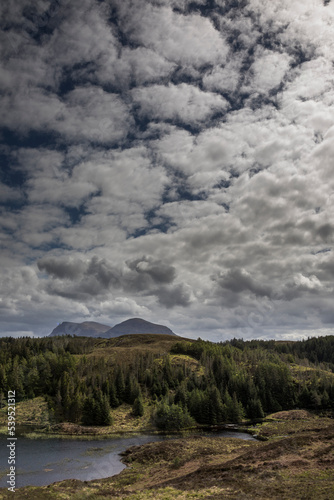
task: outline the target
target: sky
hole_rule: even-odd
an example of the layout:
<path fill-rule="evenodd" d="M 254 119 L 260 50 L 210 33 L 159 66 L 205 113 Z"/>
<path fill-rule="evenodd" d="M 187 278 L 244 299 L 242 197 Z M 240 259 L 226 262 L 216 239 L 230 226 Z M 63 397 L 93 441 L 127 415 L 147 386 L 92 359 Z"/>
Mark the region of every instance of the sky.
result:
<path fill-rule="evenodd" d="M 184 337 L 222 341 L 232 338 L 297 339 L 334 333 L 333 285 L 334 271 L 333 233 L 334 217 L 334 0 L 55 0 L 18 0 L 0 5 L 0 164 L 0 265 L 0 336 L 47 335 L 62 321 L 95 321 L 112 326 L 134 316 L 165 325 Z"/>

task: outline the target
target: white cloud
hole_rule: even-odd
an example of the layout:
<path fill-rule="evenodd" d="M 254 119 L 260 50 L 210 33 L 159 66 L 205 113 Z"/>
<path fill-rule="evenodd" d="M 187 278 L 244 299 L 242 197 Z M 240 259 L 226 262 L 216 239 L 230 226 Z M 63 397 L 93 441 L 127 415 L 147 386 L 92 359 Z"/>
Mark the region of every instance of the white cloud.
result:
<path fill-rule="evenodd" d="M 197 67 L 210 63 L 215 64 L 224 62 L 229 48 L 221 35 L 214 27 L 210 20 L 199 15 L 193 14 L 184 15 L 173 12 L 170 7 L 156 7 L 146 3 L 132 4 L 130 11 L 128 1 L 122 5 L 122 26 L 132 41 L 152 49 L 169 60 L 185 66 L 190 65 Z M 201 33 L 200 38 L 197 33 Z"/>
<path fill-rule="evenodd" d="M 74 140 L 87 139 L 90 141 L 101 143 L 114 143 L 124 139 L 132 123 L 132 119 L 129 115 L 127 107 L 117 95 L 104 92 L 100 87 L 89 86 L 88 87 L 76 88 L 67 95 L 66 102 L 67 105 L 62 114 L 58 115 L 55 122 L 50 126 L 68 138 Z"/>
<path fill-rule="evenodd" d="M 239 57 L 234 56 L 228 63 L 222 67 L 220 66 L 216 66 L 209 72 L 204 75 L 203 80 L 203 84 L 204 88 L 210 91 L 233 92 L 237 89 L 239 82 L 240 78 L 240 74 L 242 62 Z"/>
<path fill-rule="evenodd" d="M 114 55 L 110 56 L 106 54 L 98 68 L 91 78 L 94 82 L 95 77 L 100 83 L 107 84 L 112 84 L 121 89 L 129 87 L 132 85 L 140 85 L 157 82 L 168 77 L 176 67 L 176 64 L 150 49 L 142 47 L 131 49 L 126 47 L 121 50 L 121 57 L 115 60 Z"/>
<path fill-rule="evenodd" d="M 286 54 L 274 52 L 260 48 L 255 55 L 255 60 L 250 68 L 250 72 L 253 76 L 248 84 L 245 85 L 241 90 L 251 92 L 267 92 L 283 83 L 287 72 L 289 68 L 289 64 L 292 58 Z"/>
<path fill-rule="evenodd" d="M 218 112 L 223 112 L 228 108 L 228 104 L 225 99 L 218 95 L 208 92 L 204 92 L 193 86 L 185 84 L 175 85 L 170 84 L 167 86 L 155 85 L 134 90 L 132 93 L 134 100 L 140 107 L 140 113 L 143 117 L 147 117 L 153 119 L 180 121 L 184 123 L 196 125 L 208 119 Z"/>

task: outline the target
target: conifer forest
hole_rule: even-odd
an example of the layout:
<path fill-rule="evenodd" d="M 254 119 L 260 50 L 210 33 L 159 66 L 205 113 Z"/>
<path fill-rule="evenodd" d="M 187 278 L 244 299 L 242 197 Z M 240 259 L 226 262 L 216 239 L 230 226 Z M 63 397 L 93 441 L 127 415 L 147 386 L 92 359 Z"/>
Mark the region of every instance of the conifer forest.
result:
<path fill-rule="evenodd" d="M 319 411 L 334 410 L 334 336 L 312 338 L 303 341 L 289 342 L 263 341 L 259 340 L 245 341 L 237 339 L 218 343 L 200 340 L 170 339 L 169 347 L 162 345 L 159 353 L 159 343 L 164 336 L 156 335 L 128 336 L 127 347 L 121 356 L 117 354 L 117 346 L 123 339 L 112 340 L 68 336 L 48 338 L 0 338 L 0 397 L 2 401 L 7 391 L 15 388 L 17 402 L 43 396 L 47 402 L 55 423 L 70 422 L 90 426 L 104 426 L 113 424 L 113 411 L 124 403 L 132 406 L 132 414 L 139 417 L 143 415 L 145 407 L 150 407 L 152 423 L 160 430 L 177 430 L 198 425 L 208 426 L 229 423 L 237 423 L 245 419 L 255 421 L 270 413 L 283 410 L 304 409 Z M 155 350 L 147 348 L 150 342 L 155 344 Z M 131 337 L 136 337 L 135 345 L 131 344 Z M 140 344 L 139 337 L 145 340 Z"/>

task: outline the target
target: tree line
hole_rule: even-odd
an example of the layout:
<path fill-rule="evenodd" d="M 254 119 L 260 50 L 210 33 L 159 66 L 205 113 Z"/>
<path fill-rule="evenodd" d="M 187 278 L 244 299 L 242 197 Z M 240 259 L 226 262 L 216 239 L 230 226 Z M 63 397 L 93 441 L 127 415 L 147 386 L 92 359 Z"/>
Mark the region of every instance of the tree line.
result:
<path fill-rule="evenodd" d="M 318 410 L 334 410 L 334 337 L 325 337 L 302 342 L 282 343 L 271 341 L 245 341 L 238 339 L 216 344 L 204 340 L 175 342 L 170 352 L 162 356 L 144 350 L 130 362 L 113 361 L 106 356 L 94 356 L 94 348 L 99 344 L 99 339 L 66 336 L 39 339 L 23 338 L 0 338 L 0 396 L 15 388 L 18 401 L 39 396 L 45 397 L 56 422 L 68 421 L 88 425 L 112 425 L 112 410 L 124 403 L 131 405 L 133 416 L 143 416 L 145 406 L 150 405 L 155 423 L 159 429 L 178 429 L 196 424 L 211 425 L 227 422 L 238 422 L 245 418 L 253 420 L 262 418 L 266 414 L 276 411 L 303 408 Z M 192 357 L 197 363 L 188 363 Z"/>

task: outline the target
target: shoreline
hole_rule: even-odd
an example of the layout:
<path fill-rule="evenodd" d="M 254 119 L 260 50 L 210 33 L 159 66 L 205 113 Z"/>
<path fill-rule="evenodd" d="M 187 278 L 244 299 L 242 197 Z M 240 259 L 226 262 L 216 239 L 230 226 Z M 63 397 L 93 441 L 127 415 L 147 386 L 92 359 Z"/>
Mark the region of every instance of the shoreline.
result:
<path fill-rule="evenodd" d="M 87 495 L 99 495 L 107 491 L 112 498 L 125 499 L 129 498 L 167 500 L 184 497 L 185 491 L 189 491 L 193 496 L 199 493 L 205 498 L 218 494 L 225 495 L 227 486 L 233 498 L 239 498 L 240 492 L 265 500 L 267 496 L 269 477 L 274 498 L 291 499 L 291 492 L 297 500 L 302 500 L 304 492 L 311 487 L 316 490 L 315 500 L 324 500 L 329 497 L 328 491 L 332 491 L 334 477 L 332 471 L 333 457 L 332 448 L 327 445 L 334 435 L 334 422 L 333 415 L 319 415 L 301 410 L 279 412 L 268 416 L 262 423 L 250 429 L 233 425 L 210 427 L 210 436 L 199 436 L 193 429 L 179 435 L 180 439 L 169 441 L 130 446 L 120 453 L 120 461 L 125 467 L 120 473 L 99 479 L 85 481 L 79 480 L 66 480 L 58 481 L 47 486 L 17 488 L 18 498 L 28 500 L 47 497 L 54 498 L 58 496 L 67 500 L 83 498 Z M 215 432 L 220 430 L 257 433 L 255 439 L 245 440 L 230 438 L 223 440 L 214 439 Z M 209 430 L 207 426 L 195 429 L 201 433 Z M 10 498 L 1 496 L 6 490 L 1 488 L 0 498 Z M 60 437 L 69 439 L 68 434 Z M 53 436 L 44 434 L 48 439 Z M 131 435 L 142 433 L 137 431 Z"/>
<path fill-rule="evenodd" d="M 130 437 L 143 434 L 167 436 L 182 436 L 186 437 L 194 434 L 207 433 L 213 434 L 221 432 L 233 432 L 246 433 L 257 439 L 261 439 L 256 434 L 255 429 L 250 429 L 249 426 L 253 426 L 255 423 L 233 424 L 225 424 L 210 426 L 204 425 L 173 431 L 162 431 L 152 427 L 142 429 L 126 430 L 118 430 L 103 432 L 107 428 L 90 427 L 86 427 L 65 422 L 51 426 L 55 429 L 46 430 L 44 426 L 29 425 L 21 424 L 17 426 L 16 433 L 17 437 L 22 437 L 30 439 L 70 439 L 87 440 L 100 439 L 100 440 L 125 437 Z M 0 436 L 7 436 L 7 428 L 0 428 Z"/>

